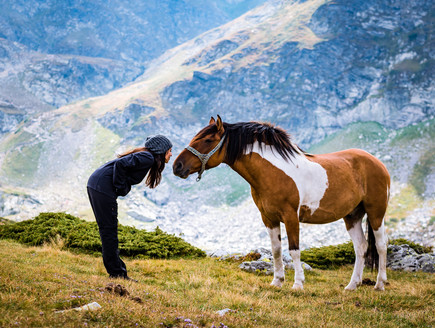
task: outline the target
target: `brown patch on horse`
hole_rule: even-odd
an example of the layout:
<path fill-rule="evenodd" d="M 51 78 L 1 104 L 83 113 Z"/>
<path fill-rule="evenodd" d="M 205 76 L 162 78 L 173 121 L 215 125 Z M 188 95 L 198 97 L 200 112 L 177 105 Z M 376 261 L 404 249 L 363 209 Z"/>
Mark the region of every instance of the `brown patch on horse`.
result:
<path fill-rule="evenodd" d="M 388 202 L 386 190 L 390 185 L 390 179 L 385 167 L 381 162 L 368 153 L 364 151 L 356 149 L 350 149 L 338 152 L 307 157 L 308 160 L 318 163 L 326 170 L 328 178 L 329 185 L 315 213 L 311 213 L 311 216 L 306 216 L 302 221 L 308 223 L 328 223 L 350 215 L 362 201 L 371 221 L 378 228 L 382 223 Z"/>
<path fill-rule="evenodd" d="M 309 207 L 305 205 L 303 205 L 300 207 L 299 214 L 299 221 L 303 223 L 309 222 L 311 218 L 311 211 Z"/>

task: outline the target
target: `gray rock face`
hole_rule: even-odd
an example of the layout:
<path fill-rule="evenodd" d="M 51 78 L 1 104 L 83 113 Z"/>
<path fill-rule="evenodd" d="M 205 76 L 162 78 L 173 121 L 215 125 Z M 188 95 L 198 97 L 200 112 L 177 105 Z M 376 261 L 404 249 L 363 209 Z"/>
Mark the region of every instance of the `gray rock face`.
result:
<path fill-rule="evenodd" d="M 388 246 L 387 266 L 393 270 L 402 270 L 412 272 L 419 271 L 435 273 L 435 254 L 431 254 L 427 253 L 423 254 L 419 254 L 413 249 L 409 245 L 403 244 L 405 245 L 392 245 Z"/>
<path fill-rule="evenodd" d="M 84 57 L 69 55 L 60 55 L 44 54 L 33 51 L 23 45 L 19 46 L 7 40 L 0 38 L 0 102 L 0 135 L 14 129 L 18 123 L 33 114 L 41 113 L 67 104 L 80 99 L 102 95 L 129 82 L 143 73 L 144 66 L 140 64 L 108 59 Z"/>
<path fill-rule="evenodd" d="M 300 48 L 298 42 L 288 42 L 273 53 L 275 60 L 264 66 L 260 58 L 256 64 L 237 68 L 246 51 L 259 58 L 271 56 L 262 47 L 239 49 L 230 59 L 224 58 L 227 64 L 208 75 L 197 73 L 190 80 L 180 81 L 166 88 L 161 96 L 164 103 L 174 116 L 187 111 L 204 123 L 207 118 L 218 113 L 229 122 L 252 120 L 272 121 L 289 130 L 292 135 L 298 136 L 297 143 L 304 147 L 319 141 L 329 134 L 352 122 L 359 121 L 375 121 L 395 129 L 421 121 L 435 114 L 434 85 L 431 77 L 435 74 L 434 54 L 431 37 L 427 30 L 433 30 L 433 20 L 434 4 L 429 2 L 391 1 L 376 0 L 364 1 L 350 1 L 340 0 L 318 8 L 308 25 L 324 41 L 315 45 L 313 49 Z M 197 57 L 198 63 L 214 60 L 224 56 L 241 42 L 235 35 L 233 39 L 222 41 Z"/>
<path fill-rule="evenodd" d="M 266 0 L 216 1 L 190 1 L 151 0 L 145 2 L 141 0 L 122 1 L 116 0 L 110 2 L 97 0 L 91 2 L 73 1 L 59 2 L 54 0 L 40 1 L 32 0 L 2 1 L 0 5 L 0 36 L 12 41 L 21 43 L 36 51 L 47 53 L 70 54 L 83 56 L 100 57 L 139 62 L 144 62 L 159 55 L 169 49 L 196 36 L 201 33 L 233 19 L 260 4 Z"/>
<path fill-rule="evenodd" d="M 103 126 L 109 129 L 119 135 L 127 139 L 132 136 L 136 136 L 140 130 L 140 127 L 135 127 L 141 119 L 145 117 L 154 111 L 154 108 L 141 104 L 137 103 L 133 103 L 128 106 L 122 111 L 111 112 L 107 113 L 102 117 L 98 119 L 99 123 Z M 145 134 L 141 137 L 145 140 Z M 155 118 L 151 119 L 155 121 Z"/>
<path fill-rule="evenodd" d="M 11 131 L 24 119 L 24 114 L 17 108 L 12 104 L 8 102 L 2 101 L 0 99 L 0 135 Z"/>
<path fill-rule="evenodd" d="M 23 120 L 30 115 L 59 107 L 78 100 L 101 95 L 120 87 L 133 80 L 143 73 L 147 62 L 157 57 L 169 49 L 192 38 L 205 31 L 225 23 L 264 2 L 266 0 L 219 1 L 170 1 L 166 0 L 150 1 L 133 0 L 128 2 L 116 0 L 111 2 L 97 1 L 86 3 L 79 1 L 58 2 L 52 0 L 42 1 L 26 0 L 0 2 L 0 102 L 8 102 L 22 111 L 22 117 L 0 110 L 0 135 L 14 129 L 19 119 Z"/>
<path fill-rule="evenodd" d="M 0 191 L 0 217 L 4 217 L 9 215 L 13 215 L 19 212 L 19 208 L 25 205 L 31 207 L 36 207 L 42 204 L 38 200 L 31 197 L 27 195 L 13 194 L 5 193 L 7 192 Z"/>

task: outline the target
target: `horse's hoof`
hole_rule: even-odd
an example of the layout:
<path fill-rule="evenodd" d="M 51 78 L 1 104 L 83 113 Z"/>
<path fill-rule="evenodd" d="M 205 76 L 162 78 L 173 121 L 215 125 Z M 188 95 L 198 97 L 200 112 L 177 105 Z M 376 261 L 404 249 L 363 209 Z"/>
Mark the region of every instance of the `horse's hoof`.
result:
<path fill-rule="evenodd" d="M 282 287 L 284 280 L 285 279 L 274 279 L 271 284 L 271 286 L 274 286 L 280 288 Z"/>
<path fill-rule="evenodd" d="M 379 291 L 383 291 L 385 290 L 384 285 L 383 283 L 377 283 L 374 288 L 375 290 Z"/>
<path fill-rule="evenodd" d="M 352 282 L 348 284 L 345 288 L 345 290 L 349 291 L 353 291 L 357 289 L 357 284 Z"/>
<path fill-rule="evenodd" d="M 294 290 L 303 290 L 303 285 L 299 283 L 294 283 L 293 287 L 291 288 Z"/>

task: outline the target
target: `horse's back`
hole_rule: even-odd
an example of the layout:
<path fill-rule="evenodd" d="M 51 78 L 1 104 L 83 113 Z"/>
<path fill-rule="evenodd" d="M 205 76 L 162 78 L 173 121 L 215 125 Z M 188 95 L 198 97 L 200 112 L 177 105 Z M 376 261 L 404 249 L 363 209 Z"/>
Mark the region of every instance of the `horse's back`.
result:
<path fill-rule="evenodd" d="M 350 170 L 368 177 L 373 176 L 383 177 L 389 186 L 390 176 L 386 167 L 380 160 L 371 154 L 361 149 L 348 149 L 345 150 L 313 156 L 313 160 L 324 166 L 327 170 L 336 168 L 339 166 L 350 169 Z"/>
<path fill-rule="evenodd" d="M 354 169 L 359 170 L 359 173 L 363 175 L 366 178 L 368 185 L 372 179 L 374 183 L 380 183 L 385 186 L 390 186 L 390 176 L 388 171 L 386 167 L 378 158 L 367 152 L 363 150 L 359 149 L 349 149 L 341 152 L 336 152 L 339 153 L 351 163 Z"/>

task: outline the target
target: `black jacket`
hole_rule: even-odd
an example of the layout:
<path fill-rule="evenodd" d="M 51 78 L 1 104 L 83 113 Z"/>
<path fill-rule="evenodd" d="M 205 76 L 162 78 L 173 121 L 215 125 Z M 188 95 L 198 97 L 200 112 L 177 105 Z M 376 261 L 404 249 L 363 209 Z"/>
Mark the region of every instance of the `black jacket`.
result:
<path fill-rule="evenodd" d="M 148 151 L 144 151 L 131 154 L 108 162 L 96 170 L 90 177 L 86 186 L 112 197 L 123 196 L 127 195 L 133 185 L 140 183 L 144 178 L 153 164 L 154 158 L 152 154 Z"/>

